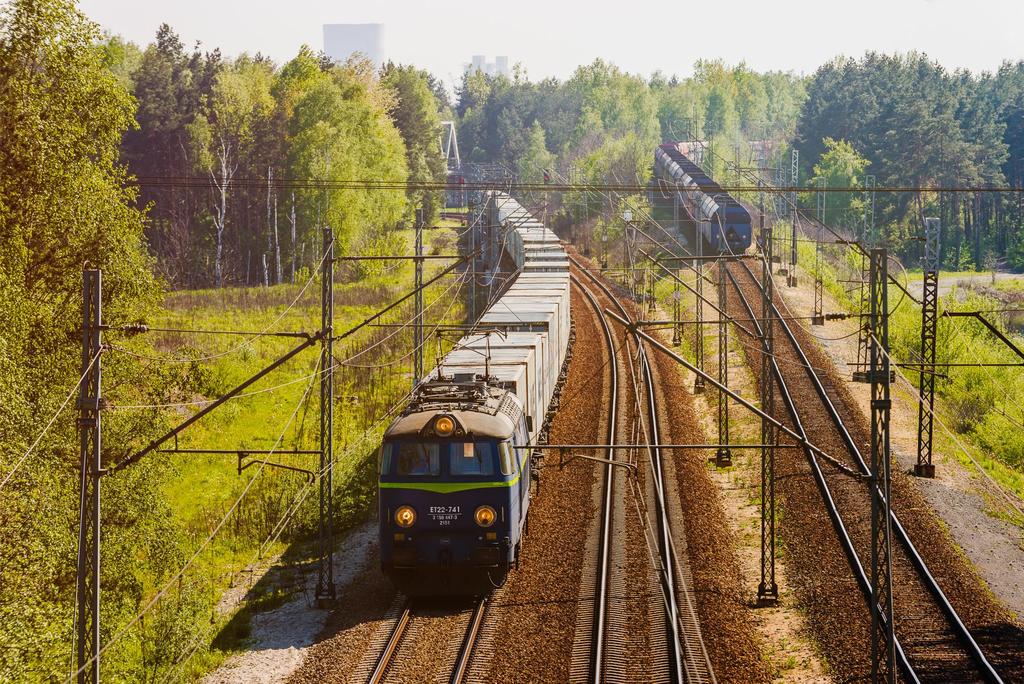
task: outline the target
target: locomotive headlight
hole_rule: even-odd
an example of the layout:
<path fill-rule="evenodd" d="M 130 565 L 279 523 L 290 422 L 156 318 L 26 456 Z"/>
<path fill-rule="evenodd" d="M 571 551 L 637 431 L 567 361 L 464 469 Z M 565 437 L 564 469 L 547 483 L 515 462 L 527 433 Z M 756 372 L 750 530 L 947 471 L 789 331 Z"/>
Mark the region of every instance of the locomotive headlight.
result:
<path fill-rule="evenodd" d="M 480 527 L 490 527 L 494 522 L 496 518 L 496 512 L 491 506 L 484 505 L 477 508 L 474 515 L 475 521 Z"/>
<path fill-rule="evenodd" d="M 395 521 L 400 527 L 407 528 L 411 527 L 416 522 L 416 512 L 411 506 L 403 505 L 396 510 L 395 515 Z"/>
<path fill-rule="evenodd" d="M 443 437 L 451 436 L 455 429 L 455 420 L 449 416 L 439 416 L 434 423 L 434 430 L 437 435 Z"/>

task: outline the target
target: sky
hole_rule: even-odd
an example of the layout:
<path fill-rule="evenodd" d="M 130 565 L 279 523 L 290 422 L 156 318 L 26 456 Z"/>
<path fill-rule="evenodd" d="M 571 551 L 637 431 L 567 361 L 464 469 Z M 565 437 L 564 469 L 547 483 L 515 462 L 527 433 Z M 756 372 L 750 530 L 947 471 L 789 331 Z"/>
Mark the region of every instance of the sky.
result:
<path fill-rule="evenodd" d="M 689 75 L 696 60 L 722 58 L 728 65 L 744 61 L 755 70 L 780 70 L 808 74 L 836 55 L 859 56 L 869 50 L 892 52 L 923 51 L 950 69 L 995 70 L 1003 60 L 1024 60 L 1024 2 L 1020 0 L 977 0 L 966 5 L 961 0 L 865 0 L 839 3 L 834 0 L 721 0 L 702 3 L 641 0 L 607 5 L 599 0 L 518 0 L 514 3 L 412 0 L 289 0 L 173 0 L 80 0 L 81 9 L 104 28 L 142 45 L 151 41 L 160 23 L 168 22 L 189 46 L 199 40 L 206 49 L 220 47 L 225 56 L 261 52 L 281 63 L 292 57 L 303 43 L 321 50 L 323 23 L 383 23 L 385 56 L 399 63 L 412 63 L 454 83 L 473 54 L 508 55 L 512 63 L 521 63 L 530 78 L 569 77 L 575 67 L 601 57 L 632 73 L 649 75 L 659 69 L 666 74 Z"/>

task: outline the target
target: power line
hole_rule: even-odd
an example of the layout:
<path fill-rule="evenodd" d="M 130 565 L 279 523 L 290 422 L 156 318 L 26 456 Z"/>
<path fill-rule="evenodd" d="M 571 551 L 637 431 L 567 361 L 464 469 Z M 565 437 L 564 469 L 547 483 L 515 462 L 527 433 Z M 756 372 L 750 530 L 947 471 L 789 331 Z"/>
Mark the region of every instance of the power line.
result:
<path fill-rule="evenodd" d="M 110 347 L 136 358 L 155 361 L 170 364 L 181 364 L 213 360 L 227 356 L 239 351 L 260 337 L 265 335 L 287 315 L 314 281 L 320 271 L 327 254 L 326 249 L 324 254 L 306 282 L 295 297 L 277 317 L 261 331 L 248 338 L 229 350 L 205 356 L 191 358 L 185 357 L 176 357 L 158 356 L 142 354 L 117 345 L 110 345 Z"/>
<path fill-rule="evenodd" d="M 345 179 L 285 178 L 273 181 L 269 186 L 274 189 L 409 191 L 416 190 L 450 190 L 483 191 L 493 189 L 494 183 L 482 182 L 453 183 L 442 181 L 403 181 L 380 179 Z M 610 183 L 595 183 L 583 184 L 567 182 L 546 184 L 542 183 L 511 182 L 503 186 L 506 192 L 560 192 L 585 190 L 619 192 L 646 192 L 650 187 L 646 184 Z M 842 186 L 822 188 L 797 185 L 737 185 L 719 185 L 722 191 L 733 193 L 754 193 L 785 194 L 818 192 L 836 194 L 863 193 L 865 188 L 857 186 Z M 1021 188 L 1009 186 L 992 186 L 893 185 L 873 187 L 874 192 L 896 193 L 919 192 L 935 193 L 946 192 L 999 194 L 1004 193 L 1020 194 Z M 214 189 L 215 183 L 207 176 L 137 176 L 133 184 L 141 187 L 158 187 Z M 232 187 L 266 189 L 268 185 L 266 178 L 232 178 Z"/>
<path fill-rule="evenodd" d="M 92 656 L 74 673 L 65 680 L 66 684 L 92 665 L 95 659 L 103 655 L 148 613 L 170 590 L 209 545 L 240 505 L 266 466 L 266 461 L 261 461 L 259 466 L 240 494 L 211 532 L 184 564 L 150 600 L 139 613 L 123 626 L 101 647 L 96 655 Z M 273 454 L 282 442 L 286 433 L 291 426 L 299 410 L 308 398 L 315 379 L 320 373 L 313 375 L 302 396 L 287 420 L 268 455 Z"/>
<path fill-rule="evenodd" d="M 47 423 L 43 429 L 33 442 L 29 448 L 18 460 L 0 484 L 0 491 L 10 481 L 16 472 L 34 451 L 59 416 L 60 416 L 99 358 L 103 351 L 102 349 L 95 354 L 80 378 L 71 389 L 59 408 Z"/>

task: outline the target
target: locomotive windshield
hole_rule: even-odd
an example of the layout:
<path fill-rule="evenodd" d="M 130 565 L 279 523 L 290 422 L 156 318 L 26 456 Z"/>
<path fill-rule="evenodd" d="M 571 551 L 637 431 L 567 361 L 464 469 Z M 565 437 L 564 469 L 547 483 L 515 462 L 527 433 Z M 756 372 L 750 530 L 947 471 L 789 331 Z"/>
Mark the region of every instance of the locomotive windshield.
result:
<path fill-rule="evenodd" d="M 494 466 L 493 441 L 484 441 L 482 442 L 450 442 L 449 469 L 450 474 L 454 476 L 463 475 L 494 475 Z"/>
<path fill-rule="evenodd" d="M 498 441 L 491 439 L 470 441 L 427 441 L 397 440 L 384 442 L 381 449 L 380 466 L 380 476 L 392 476 L 400 478 L 433 477 L 480 479 L 493 479 L 513 474 L 512 458 L 499 449 Z"/>
<path fill-rule="evenodd" d="M 439 444 L 435 443 L 413 442 L 398 442 L 400 443 L 385 446 L 385 459 L 389 456 L 395 460 L 395 474 L 402 476 L 436 476 L 440 474 Z M 387 446 L 393 447 L 389 450 Z"/>

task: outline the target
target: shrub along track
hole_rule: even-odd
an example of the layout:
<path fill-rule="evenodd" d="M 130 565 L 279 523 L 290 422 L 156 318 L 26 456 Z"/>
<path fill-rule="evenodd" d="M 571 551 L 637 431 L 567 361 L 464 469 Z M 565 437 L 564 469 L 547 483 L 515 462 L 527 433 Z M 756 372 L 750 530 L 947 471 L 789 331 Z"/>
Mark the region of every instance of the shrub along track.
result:
<path fill-rule="evenodd" d="M 853 577 L 838 534 L 822 503 L 822 494 L 811 475 L 813 466 L 799 449 L 780 450 L 777 457 L 777 484 L 785 506 L 780 528 L 797 578 L 797 589 L 812 618 L 817 637 L 832 666 L 843 676 L 859 678 L 869 674 L 868 652 L 870 617 L 861 588 Z M 894 510 L 930 571 L 994 667 L 1006 681 L 1019 681 L 1024 675 L 1020 646 L 1021 632 L 1008 613 L 991 596 L 957 550 L 941 524 L 903 473 L 893 472 L 892 494 Z M 893 575 L 897 638 L 921 681 L 984 681 L 984 668 L 955 630 L 894 530 L 892 545 Z M 842 383 L 829 368 L 829 362 L 804 328 L 788 325 L 812 368 L 808 368 L 781 322 L 774 323 L 776 364 L 791 394 L 801 422 L 809 439 L 852 469 L 860 471 L 860 464 L 816 389 L 812 373 L 816 375 L 861 454 L 868 455 L 870 430 Z M 868 568 L 870 544 L 870 502 L 866 483 L 841 472 L 829 463 L 820 463 L 821 472 L 863 567 Z M 731 264 L 730 309 L 748 317 L 742 294 L 760 317 L 760 284 L 744 264 Z M 752 371 L 760 364 L 760 339 L 741 338 Z M 778 417 L 793 428 L 795 424 L 780 401 Z"/>

